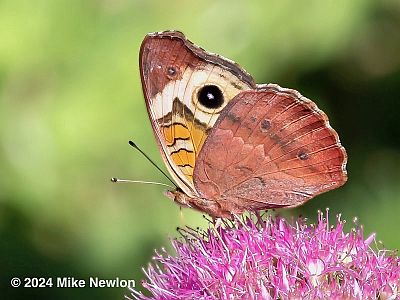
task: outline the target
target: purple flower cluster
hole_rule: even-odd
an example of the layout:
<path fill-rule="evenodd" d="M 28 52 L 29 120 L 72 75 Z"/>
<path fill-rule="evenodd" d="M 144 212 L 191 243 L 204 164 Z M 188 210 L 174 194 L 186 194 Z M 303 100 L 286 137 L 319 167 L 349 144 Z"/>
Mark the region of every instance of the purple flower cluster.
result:
<path fill-rule="evenodd" d="M 400 260 L 393 251 L 381 249 L 372 250 L 371 244 L 377 248 L 374 234 L 364 239 L 362 227 L 357 226 L 349 232 L 344 231 L 344 222 L 337 216 L 335 226 L 329 225 L 328 215 L 320 212 L 317 224 L 307 225 L 306 220 L 299 217 L 292 225 L 283 218 L 256 214 L 241 218 L 237 218 L 233 221 L 223 220 L 221 225 L 210 222 L 209 230 L 180 229 L 182 237 L 171 242 L 177 253 L 172 255 L 163 250 L 155 254 L 154 261 L 145 272 L 148 279 L 142 282 L 143 287 L 148 290 L 149 297 L 136 290 L 132 290 L 131 297 L 135 299 L 395 299 L 400 298 Z"/>

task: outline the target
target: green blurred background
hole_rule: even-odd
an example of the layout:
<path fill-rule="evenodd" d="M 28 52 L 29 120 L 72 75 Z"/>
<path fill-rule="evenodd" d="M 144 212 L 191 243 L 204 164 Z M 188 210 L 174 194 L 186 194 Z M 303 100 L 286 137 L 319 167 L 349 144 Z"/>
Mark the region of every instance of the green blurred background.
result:
<path fill-rule="evenodd" d="M 171 29 L 182 30 L 195 44 L 239 62 L 260 83 L 274 82 L 286 87 L 294 88 L 315 101 L 328 115 L 348 152 L 348 183 L 342 188 L 320 196 L 298 209 L 286 210 L 285 214 L 295 215 L 302 214 L 315 221 L 317 209 L 330 208 L 333 215 L 341 211 L 349 223 L 356 215 L 367 233 L 377 232 L 377 237 L 390 249 L 400 248 L 399 220 L 400 202 L 400 34 L 400 2 L 396 0 L 374 1 L 363 0 L 309 1 L 210 1 L 44 0 L 30 1 L 0 0 L 0 256 L 1 299 L 89 299 L 123 299 L 126 289 L 12 289 L 9 282 L 12 277 L 89 277 L 134 279 L 139 283 L 143 276 L 141 269 L 151 259 L 153 249 L 168 245 L 168 236 L 174 236 L 176 225 L 205 226 L 200 213 L 182 210 L 162 195 L 162 188 L 142 185 L 110 184 L 109 177 L 162 181 L 166 181 L 146 160 L 128 146 L 127 141 L 131 138 L 162 166 L 161 161 L 148 119 L 140 84 L 138 65 L 138 50 L 144 35 L 149 32 Z"/>

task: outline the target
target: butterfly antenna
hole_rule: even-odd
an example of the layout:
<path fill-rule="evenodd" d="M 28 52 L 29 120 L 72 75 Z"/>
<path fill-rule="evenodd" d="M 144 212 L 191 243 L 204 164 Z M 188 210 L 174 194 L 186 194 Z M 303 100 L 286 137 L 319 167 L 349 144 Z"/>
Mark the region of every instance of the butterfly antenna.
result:
<path fill-rule="evenodd" d="M 113 177 L 112 179 L 111 177 L 111 181 L 117 183 L 117 182 L 120 183 L 120 182 L 125 183 L 133 183 L 148 184 L 159 185 L 168 187 L 173 189 L 173 187 L 167 184 L 163 183 L 147 181 L 133 180 L 121 179 Z"/>
<path fill-rule="evenodd" d="M 178 187 L 174 182 L 159 166 L 145 153 L 132 141 L 130 139 L 129 144 L 131 146 L 142 154 L 147 160 L 163 174 L 177 189 Z"/>

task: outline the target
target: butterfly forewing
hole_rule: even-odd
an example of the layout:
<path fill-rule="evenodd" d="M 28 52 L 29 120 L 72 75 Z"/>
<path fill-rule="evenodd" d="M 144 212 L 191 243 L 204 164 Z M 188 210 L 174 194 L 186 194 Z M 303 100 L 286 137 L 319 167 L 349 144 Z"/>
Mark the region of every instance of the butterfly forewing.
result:
<path fill-rule="evenodd" d="M 219 56 L 208 53 L 187 40 L 182 33 L 174 31 L 148 34 L 142 44 L 140 54 L 140 65 L 142 84 L 145 96 L 147 109 L 160 150 L 169 171 L 182 190 L 189 196 L 196 196 L 197 192 L 193 185 L 193 172 L 197 157 L 210 130 L 229 101 L 242 91 L 255 88 L 255 84 L 251 76 L 234 63 Z M 208 101 L 202 101 L 203 97 Z"/>
<path fill-rule="evenodd" d="M 227 211 L 239 213 L 246 209 L 253 210 L 266 208 L 299 205 L 319 194 L 343 185 L 347 179 L 345 167 L 347 158 L 345 150 L 341 145 L 337 133 L 330 127 L 327 116 L 310 100 L 302 96 L 298 92 L 270 84 L 262 86 L 255 90 L 241 92 L 226 107 L 205 142 L 198 158 L 194 174 L 194 184 L 201 197 L 208 199 L 214 199 Z"/>

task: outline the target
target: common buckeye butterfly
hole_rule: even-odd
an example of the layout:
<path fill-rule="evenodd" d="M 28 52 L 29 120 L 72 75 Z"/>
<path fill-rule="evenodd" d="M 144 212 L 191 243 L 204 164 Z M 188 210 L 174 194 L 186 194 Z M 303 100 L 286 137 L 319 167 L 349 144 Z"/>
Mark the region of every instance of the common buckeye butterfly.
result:
<path fill-rule="evenodd" d="M 191 207 L 217 217 L 227 217 L 244 212 L 272 208 L 298 206 L 317 195 L 343 185 L 347 181 L 346 166 L 347 155 L 336 132 L 329 124 L 327 115 L 317 108 L 316 104 L 294 90 L 283 88 L 275 84 L 256 84 L 252 77 L 236 63 L 218 55 L 207 52 L 189 41 L 180 31 L 166 31 L 148 34 L 142 43 L 140 51 L 140 72 L 147 110 L 164 161 L 178 188 L 167 192 L 167 196 L 183 206 Z"/>

